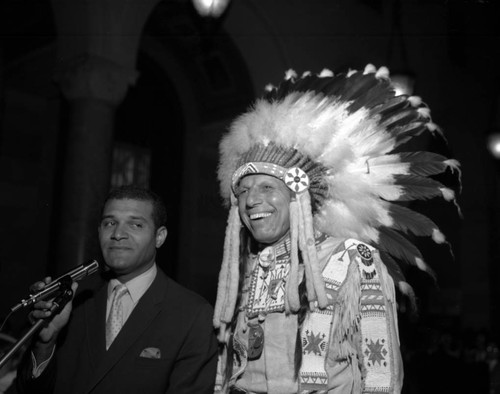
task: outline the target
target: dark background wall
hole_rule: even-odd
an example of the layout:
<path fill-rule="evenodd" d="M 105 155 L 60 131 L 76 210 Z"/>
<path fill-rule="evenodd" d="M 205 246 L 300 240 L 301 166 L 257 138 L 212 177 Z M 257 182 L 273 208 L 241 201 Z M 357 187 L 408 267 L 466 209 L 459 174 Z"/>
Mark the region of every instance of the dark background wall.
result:
<path fill-rule="evenodd" d="M 425 258 L 438 274 L 438 283 L 412 269 L 407 270 L 419 296 L 420 316 L 402 312 L 401 324 L 409 349 L 418 335 L 415 325 L 427 330 L 455 331 L 482 330 L 492 335 L 500 331 L 499 310 L 498 253 L 500 214 L 498 209 L 500 166 L 486 150 L 487 135 L 500 129 L 500 62 L 499 7 L 494 1 L 272 0 L 233 0 L 220 19 L 206 19 L 198 16 L 189 1 L 154 1 L 139 26 L 135 18 L 121 19 L 112 1 L 103 1 L 117 25 L 97 24 L 78 41 L 83 53 L 97 54 L 121 64 L 131 64 L 138 73 L 134 84 L 129 84 L 122 100 L 116 103 L 112 126 L 112 152 L 107 159 L 113 174 L 125 173 L 117 158 L 120 151 L 136 156 L 135 175 L 165 198 L 169 212 L 169 238 L 159 257 L 159 264 L 178 281 L 214 301 L 227 213 L 220 204 L 215 172 L 218 158 L 217 143 L 232 118 L 243 111 L 268 83 L 278 83 L 290 67 L 298 72 L 362 68 L 369 63 L 414 75 L 415 91 L 431 107 L 433 120 L 444 129 L 449 145 L 423 138 L 421 145 L 456 157 L 463 165 L 463 190 L 458 199 L 464 219 L 459 219 L 454 205 L 434 202 L 417 207 L 434 218 L 453 246 L 454 258 L 446 247 L 419 240 Z M 0 316 L 6 316 L 11 306 L 27 295 L 28 285 L 48 274 L 56 275 L 83 261 L 58 261 L 61 231 L 72 232 L 61 223 L 63 201 L 67 200 L 63 178 L 72 112 L 55 74 L 71 36 L 61 28 L 61 15 L 89 21 L 101 18 L 99 1 L 91 2 L 96 8 L 81 14 L 68 12 L 71 1 L 24 0 L 1 2 L 0 11 L 0 210 L 3 220 L 0 231 Z M 20 313 L 8 319 L 13 330 L 21 331 L 24 320 Z M 137 38 L 137 46 L 131 45 L 128 34 Z M 107 43 L 109 49 L 100 51 L 98 43 Z M 96 255 L 90 246 L 84 258 Z M 456 186 L 456 178 L 446 179 Z M 129 6 L 141 8 L 131 0 Z M 136 26 L 132 34 L 127 26 Z"/>

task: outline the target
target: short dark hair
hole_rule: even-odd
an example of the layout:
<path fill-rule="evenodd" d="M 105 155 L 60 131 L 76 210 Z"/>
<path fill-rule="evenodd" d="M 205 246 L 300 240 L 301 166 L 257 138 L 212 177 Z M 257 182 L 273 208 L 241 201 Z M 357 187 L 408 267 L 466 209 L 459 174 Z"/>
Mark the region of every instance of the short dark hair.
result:
<path fill-rule="evenodd" d="M 103 204 L 103 209 L 107 202 L 111 200 L 122 200 L 127 199 L 151 202 L 153 207 L 152 215 L 155 229 L 166 225 L 167 215 L 165 204 L 159 195 L 152 191 L 152 190 L 134 185 L 125 185 L 113 188 L 108 194 Z"/>

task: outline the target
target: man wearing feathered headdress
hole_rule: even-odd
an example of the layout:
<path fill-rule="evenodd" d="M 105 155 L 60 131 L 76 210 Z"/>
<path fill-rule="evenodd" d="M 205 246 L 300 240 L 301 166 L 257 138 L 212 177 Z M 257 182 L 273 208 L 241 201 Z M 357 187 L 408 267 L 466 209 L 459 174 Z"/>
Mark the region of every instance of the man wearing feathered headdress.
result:
<path fill-rule="evenodd" d="M 247 112 L 234 121 L 220 145 L 221 158 L 218 172 L 222 195 L 230 207 L 214 319 L 221 347 L 216 393 L 400 393 L 403 377 L 397 322 L 395 284 L 411 297 L 411 289 L 405 281 L 397 262 L 405 260 L 430 272 L 418 250 L 402 233 L 409 232 L 421 236 L 430 236 L 438 243 L 446 242 L 444 236 L 430 219 L 397 202 L 440 197 L 454 201 L 454 192 L 430 177 L 448 169 L 459 170 L 458 162 L 430 152 L 396 152 L 396 148 L 421 133 L 440 131 L 431 121 L 429 111 L 418 97 L 396 96 L 391 86 L 387 69 L 368 65 L 363 72 L 352 71 L 336 75 L 326 69 L 319 75 L 304 74 L 299 78 L 292 70 L 278 87 L 273 87 Z"/>

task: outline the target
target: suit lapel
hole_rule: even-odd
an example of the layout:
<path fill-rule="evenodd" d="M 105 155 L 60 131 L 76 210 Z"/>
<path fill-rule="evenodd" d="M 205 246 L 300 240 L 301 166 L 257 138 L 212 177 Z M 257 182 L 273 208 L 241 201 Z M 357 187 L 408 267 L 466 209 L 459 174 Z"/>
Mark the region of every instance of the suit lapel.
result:
<path fill-rule="evenodd" d="M 167 278 L 159 269 L 157 275 L 150 287 L 141 298 L 107 352 L 105 351 L 105 309 L 103 315 L 101 315 L 102 325 L 99 336 L 102 341 L 102 347 L 100 343 L 98 349 L 94 349 L 97 355 L 100 356 L 99 349 L 104 350 L 101 357 L 96 360 L 102 359 L 95 374 L 89 383 L 88 390 L 92 389 L 109 371 L 124 355 L 149 326 L 153 320 L 161 310 L 162 302 L 164 297 L 167 284 Z M 104 309 L 106 306 L 106 302 L 104 302 Z"/>

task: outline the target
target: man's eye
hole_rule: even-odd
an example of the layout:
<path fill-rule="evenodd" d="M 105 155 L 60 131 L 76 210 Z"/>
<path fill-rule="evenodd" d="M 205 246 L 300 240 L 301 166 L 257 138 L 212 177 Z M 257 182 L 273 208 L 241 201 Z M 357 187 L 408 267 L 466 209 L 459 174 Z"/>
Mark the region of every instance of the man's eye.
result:
<path fill-rule="evenodd" d="M 132 223 L 132 227 L 139 228 L 143 228 L 143 224 L 141 223 Z"/>
<path fill-rule="evenodd" d="M 103 227 L 109 227 L 113 225 L 114 225 L 115 222 L 113 221 L 103 221 L 102 224 Z"/>

